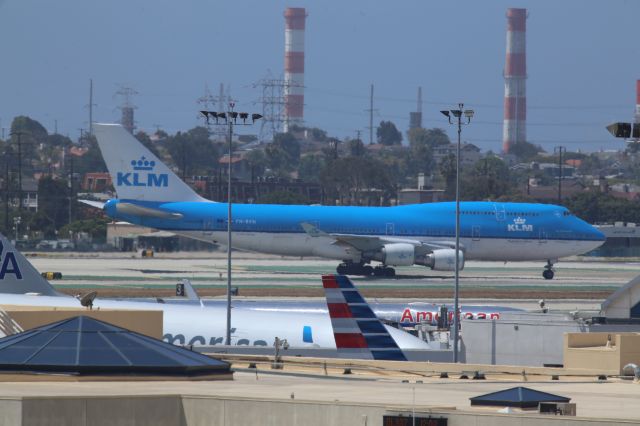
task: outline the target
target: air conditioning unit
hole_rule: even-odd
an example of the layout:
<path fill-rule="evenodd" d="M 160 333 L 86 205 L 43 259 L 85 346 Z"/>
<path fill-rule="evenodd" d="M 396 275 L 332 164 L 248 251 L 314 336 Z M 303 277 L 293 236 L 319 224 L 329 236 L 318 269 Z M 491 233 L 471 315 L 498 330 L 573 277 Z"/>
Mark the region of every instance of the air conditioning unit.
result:
<path fill-rule="evenodd" d="M 576 403 L 546 402 L 539 402 L 539 413 L 542 414 L 560 415 L 567 416 L 576 416 Z"/>

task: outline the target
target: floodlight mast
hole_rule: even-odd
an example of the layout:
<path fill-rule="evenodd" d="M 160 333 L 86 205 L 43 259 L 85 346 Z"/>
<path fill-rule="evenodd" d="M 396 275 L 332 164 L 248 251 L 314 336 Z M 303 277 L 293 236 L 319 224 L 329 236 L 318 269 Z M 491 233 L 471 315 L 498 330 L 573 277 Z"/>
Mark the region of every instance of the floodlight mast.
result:
<path fill-rule="evenodd" d="M 251 116 L 253 120 L 249 123 L 245 122 L 249 118 L 249 113 L 243 112 L 239 113 L 234 111 L 235 103 L 231 101 L 228 106 L 229 108 L 227 112 L 204 111 L 200 111 L 205 118 L 207 126 L 212 125 L 225 125 L 229 127 L 228 152 L 228 178 L 227 193 L 228 203 L 227 238 L 227 299 L 226 334 L 225 345 L 231 345 L 231 298 L 232 294 L 231 281 L 232 225 L 232 202 L 231 197 L 232 161 L 233 145 L 232 147 L 233 127 L 235 125 L 249 126 L 254 124 L 256 120 L 262 118 L 262 115 L 254 113 Z M 215 123 L 210 122 L 209 118 L 215 118 Z M 242 120 L 242 124 L 237 122 L 238 116 Z M 224 123 L 219 122 L 219 119 L 223 119 Z"/>
<path fill-rule="evenodd" d="M 450 124 L 457 124 L 456 172 L 455 219 L 455 272 L 454 295 L 454 311 L 453 318 L 454 324 L 453 362 L 457 363 L 459 359 L 459 331 L 460 327 L 459 308 L 459 294 L 460 234 L 460 198 L 459 194 L 460 176 L 460 159 L 462 126 L 470 124 L 471 119 L 474 115 L 474 110 L 463 110 L 464 104 L 459 102 L 457 110 L 444 110 L 440 112 L 447 117 Z M 467 120 L 466 124 L 462 122 L 463 113 Z M 457 120 L 457 122 L 452 121 L 452 114 Z"/>

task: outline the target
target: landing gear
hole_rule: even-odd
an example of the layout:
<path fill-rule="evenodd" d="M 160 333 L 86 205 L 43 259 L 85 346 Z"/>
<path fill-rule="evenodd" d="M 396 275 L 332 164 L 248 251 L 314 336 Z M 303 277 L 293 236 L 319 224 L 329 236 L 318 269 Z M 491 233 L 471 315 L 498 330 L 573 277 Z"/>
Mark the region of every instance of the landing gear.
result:
<path fill-rule="evenodd" d="M 395 269 L 390 267 L 384 266 L 379 266 L 375 268 L 374 268 L 373 272 L 375 276 L 394 277 L 395 275 Z"/>
<path fill-rule="evenodd" d="M 370 265 L 366 265 L 362 263 L 346 262 L 342 262 L 336 269 L 337 273 L 341 275 L 356 275 L 369 276 L 374 273 L 374 269 Z"/>
<path fill-rule="evenodd" d="M 544 279 L 549 280 L 553 279 L 554 277 L 553 262 L 550 260 L 548 260 L 542 275 L 543 275 Z"/>
<path fill-rule="evenodd" d="M 392 277 L 395 276 L 395 271 L 393 268 L 385 267 L 379 267 L 373 268 L 372 266 L 361 263 L 347 262 L 342 262 L 336 269 L 337 273 L 341 275 L 352 275 L 369 276 L 373 275 L 378 276 Z"/>

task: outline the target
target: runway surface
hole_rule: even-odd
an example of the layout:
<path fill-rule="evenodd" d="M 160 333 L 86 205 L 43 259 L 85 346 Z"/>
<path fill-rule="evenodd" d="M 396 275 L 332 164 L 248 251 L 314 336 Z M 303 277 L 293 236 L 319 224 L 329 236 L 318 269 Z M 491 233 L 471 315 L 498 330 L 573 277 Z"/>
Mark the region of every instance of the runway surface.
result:
<path fill-rule="evenodd" d="M 173 294 L 175 283 L 184 278 L 189 278 L 203 296 L 220 296 L 226 290 L 226 254 L 222 252 L 181 252 L 177 253 L 157 253 L 155 258 L 143 258 L 137 253 L 38 253 L 28 256 L 39 271 L 54 271 L 63 273 L 63 280 L 52 281 L 60 290 L 69 293 L 98 288 L 102 297 L 133 296 L 169 296 Z M 639 273 L 640 262 L 613 262 L 595 261 L 588 258 L 575 258 L 556 264 L 556 276 L 552 281 L 541 278 L 544 262 L 468 262 L 460 275 L 461 296 L 469 302 L 475 300 L 512 299 L 521 300 L 528 304 L 532 299 L 561 299 L 570 305 L 576 300 L 599 302 Z M 333 260 L 289 258 L 240 252 L 233 253 L 232 285 L 239 287 L 241 296 L 283 297 L 323 297 L 320 275 L 334 272 L 337 262 Z M 398 267 L 396 278 L 351 277 L 367 297 L 388 298 L 446 300 L 451 298 L 454 280 L 451 272 L 433 271 L 421 266 Z"/>

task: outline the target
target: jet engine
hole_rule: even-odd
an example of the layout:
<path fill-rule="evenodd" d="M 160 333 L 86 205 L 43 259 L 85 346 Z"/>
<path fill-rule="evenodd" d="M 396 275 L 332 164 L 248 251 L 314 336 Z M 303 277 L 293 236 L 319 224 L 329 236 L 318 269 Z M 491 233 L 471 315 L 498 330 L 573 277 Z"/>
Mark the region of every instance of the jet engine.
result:
<path fill-rule="evenodd" d="M 423 264 L 429 267 L 433 270 L 444 271 L 455 271 L 455 249 L 438 249 L 427 255 Z M 459 254 L 460 270 L 464 269 L 464 252 L 460 249 Z"/>
<path fill-rule="evenodd" d="M 413 245 L 408 243 L 393 243 L 384 245 L 382 249 L 382 263 L 386 265 L 401 266 L 409 266 L 414 264 L 415 258 L 415 250 Z"/>

